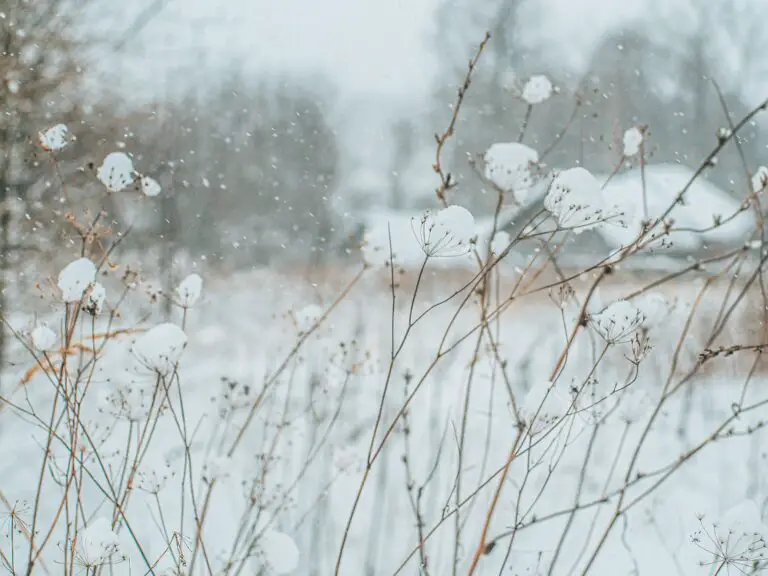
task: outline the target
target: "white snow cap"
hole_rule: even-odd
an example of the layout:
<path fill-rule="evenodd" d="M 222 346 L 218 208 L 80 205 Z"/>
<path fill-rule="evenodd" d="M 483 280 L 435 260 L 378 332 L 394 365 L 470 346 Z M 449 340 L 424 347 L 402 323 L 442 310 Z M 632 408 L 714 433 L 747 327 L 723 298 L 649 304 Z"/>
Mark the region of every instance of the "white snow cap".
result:
<path fill-rule="evenodd" d="M 609 221 L 618 224 L 623 225 L 619 218 L 621 214 L 615 206 L 608 207 L 600 186 L 594 176 L 588 171 L 580 166 L 559 172 L 556 176 L 544 201 L 545 208 L 554 216 L 561 227 L 571 229 L 577 234 Z"/>
<path fill-rule="evenodd" d="M 118 192 L 126 188 L 134 182 L 135 172 L 131 158 L 126 154 L 122 152 L 111 152 L 105 159 L 97 171 L 97 177 L 110 192 Z"/>
<path fill-rule="evenodd" d="M 97 273 L 96 267 L 90 259 L 86 258 L 80 258 L 67 265 L 60 273 L 58 279 L 58 286 L 62 293 L 62 297 L 65 302 L 79 302 L 82 298 L 84 293 L 94 281 Z"/>
<path fill-rule="evenodd" d="M 314 304 L 310 304 L 295 313 L 295 317 L 298 329 L 301 333 L 305 333 L 312 329 L 315 326 L 322 316 L 324 312 L 323 308 Z"/>
<path fill-rule="evenodd" d="M 58 340 L 56 333 L 47 326 L 41 325 L 35 328 L 31 333 L 31 341 L 34 348 L 40 352 L 45 352 L 55 347 Z"/>
<path fill-rule="evenodd" d="M 533 435 L 540 433 L 566 415 L 570 405 L 560 393 L 555 383 L 548 381 L 541 381 L 532 386 L 525 397 L 522 408 L 522 414 L 528 423 L 530 432 Z"/>
<path fill-rule="evenodd" d="M 651 328 L 661 325 L 668 317 L 670 312 L 670 306 L 665 297 L 660 292 L 649 292 L 641 295 L 631 301 L 642 313 L 645 318 L 644 327 Z"/>
<path fill-rule="evenodd" d="M 523 100 L 530 105 L 538 104 L 545 101 L 551 97 L 553 90 L 552 82 L 545 75 L 534 75 L 529 78 L 524 87 L 522 93 Z"/>
<path fill-rule="evenodd" d="M 78 561 L 85 567 L 90 568 L 97 567 L 109 563 L 113 556 L 119 552 L 119 542 L 118 537 L 111 528 L 110 522 L 105 517 L 99 517 L 78 533 L 76 549 Z"/>
<path fill-rule="evenodd" d="M 187 336 L 181 328 L 171 323 L 164 323 L 154 327 L 137 339 L 132 348 L 133 355 L 143 366 L 163 376 L 173 373 L 187 343 Z"/>
<path fill-rule="evenodd" d="M 758 192 L 764 190 L 768 184 L 768 169 L 764 166 L 760 166 L 752 178 L 752 188 L 754 192 Z"/>
<path fill-rule="evenodd" d="M 533 182 L 532 169 L 538 162 L 539 156 L 537 151 L 525 145 L 515 142 L 508 143 L 496 143 L 490 146 L 483 156 L 485 164 L 485 177 L 504 192 L 522 192 L 530 188 Z"/>
<path fill-rule="evenodd" d="M 137 474 L 138 481 L 137 486 L 141 490 L 151 494 L 156 494 L 162 491 L 166 485 L 169 478 L 174 475 L 167 461 L 163 463 L 151 466 L 144 466 Z"/>
<path fill-rule="evenodd" d="M 626 157 L 630 157 L 636 155 L 639 151 L 640 147 L 644 140 L 644 136 L 641 129 L 635 126 L 626 130 L 623 136 L 623 155 Z"/>
<path fill-rule="evenodd" d="M 147 176 L 142 175 L 140 178 L 140 182 L 141 190 L 145 196 L 149 197 L 153 197 L 157 196 L 161 193 L 162 189 L 160 185 L 154 178 Z"/>
<path fill-rule="evenodd" d="M 646 319 L 644 313 L 636 306 L 626 300 L 618 300 L 607 307 L 599 313 L 591 315 L 589 319 L 592 326 L 607 344 L 615 344 L 630 341 L 635 332 L 642 327 Z"/>
<path fill-rule="evenodd" d="M 428 211 L 420 219 L 412 218 L 412 229 L 425 255 L 437 257 L 443 257 L 460 256 L 465 254 L 471 249 L 471 243 L 475 236 L 475 223 L 474 218 L 468 210 L 460 206 L 452 205 L 440 210 L 435 214 Z"/>
<path fill-rule="evenodd" d="M 268 529 L 261 538 L 260 544 L 266 561 L 270 568 L 275 574 L 280 575 L 290 574 L 298 568 L 299 560 L 299 550 L 293 539 L 283 532 L 275 530 Z"/>
<path fill-rule="evenodd" d="M 54 152 L 63 149 L 71 140 L 68 127 L 63 124 L 58 124 L 38 134 L 39 142 L 41 146 L 44 150 Z"/>
<path fill-rule="evenodd" d="M 203 281 L 200 275 L 195 273 L 192 273 L 185 278 L 178 286 L 176 289 L 177 300 L 179 305 L 185 308 L 193 307 L 198 301 L 202 293 Z"/>
<path fill-rule="evenodd" d="M 92 285 L 85 302 L 84 307 L 87 311 L 95 315 L 101 314 L 106 298 L 106 291 L 103 285 L 95 281 Z"/>

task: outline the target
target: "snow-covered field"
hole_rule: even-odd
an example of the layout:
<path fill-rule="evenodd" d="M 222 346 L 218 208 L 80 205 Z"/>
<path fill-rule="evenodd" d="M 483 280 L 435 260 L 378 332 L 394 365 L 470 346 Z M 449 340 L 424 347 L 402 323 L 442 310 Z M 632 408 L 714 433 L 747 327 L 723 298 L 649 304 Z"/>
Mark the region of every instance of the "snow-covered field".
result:
<path fill-rule="evenodd" d="M 511 466 L 488 530 L 477 574 L 533 574 L 581 574 L 621 500 L 623 510 L 588 574 L 712 574 L 720 564 L 703 550 L 716 547 L 704 537 L 698 547 L 689 536 L 703 525 L 714 536 L 712 523 L 745 498 L 766 506 L 765 432 L 744 433 L 764 420 L 765 410 L 737 410 L 767 397 L 762 367 L 749 379 L 754 351 L 713 360 L 685 383 L 716 320 L 728 283 L 717 283 L 697 302 L 703 282 L 687 276 L 663 288 L 666 303 L 648 327 L 653 350 L 635 367 L 628 342 L 606 347 L 591 324 L 580 331 L 557 380 L 557 394 L 568 399 L 570 388 L 582 388 L 579 413 L 562 416 L 546 399 L 537 417 L 537 400 L 557 363 L 581 302 L 596 276 L 589 274 L 571 283 L 576 296 L 561 310 L 546 290 L 516 299 L 489 327 L 499 347 L 477 342 L 479 307 L 473 298 L 452 322 L 465 292 L 420 316 L 463 284 L 461 274 L 431 274 L 429 266 L 413 304 L 414 323 L 393 365 L 374 451 L 392 429 L 370 470 L 344 549 L 340 574 L 447 574 L 468 573 L 504 463 L 518 433 L 509 393 L 536 427 Z M 176 410 L 163 412 L 130 491 L 118 539 L 126 558 L 103 573 L 143 574 L 172 568 L 180 549 L 189 564 L 195 544 L 195 524 L 181 428 L 187 429 L 196 507 L 206 515 L 203 533 L 207 561 L 197 552 L 194 573 L 241 574 L 333 574 L 344 531 L 364 470 L 392 353 L 392 301 L 385 273 L 368 269 L 313 332 L 312 326 L 358 271 L 341 268 L 320 283 L 266 271 L 206 282 L 203 300 L 187 311 L 184 328 L 189 340 L 180 362 L 178 388 L 183 394 L 183 424 L 173 376 L 170 395 Z M 131 460 L 156 376 L 136 364 L 142 332 L 116 337 L 103 350 L 80 413 L 90 439 L 80 439 L 83 457 L 80 496 L 85 514 L 112 519 L 114 507 L 103 494 L 106 475 L 118 486 L 126 445 Z M 2 495 L 10 506 L 24 501 L 18 517 L 30 521 L 46 436 L 44 427 L 24 410 L 48 420 L 54 396 L 50 381 L 39 372 L 21 389 L 14 386 L 34 363 L 16 349 L 17 374 L 6 374 L 5 393 L 20 409 L 4 406 L 0 425 Z M 47 526 L 59 509 L 68 452 L 54 440 L 45 476 L 38 526 Z M 749 344 L 759 339 L 759 309 L 751 292 L 737 307 L 715 345 Z M 397 349 L 407 327 L 415 274 L 401 275 L 394 312 L 394 344 Z M 590 309 L 595 311 L 645 285 L 616 276 L 605 282 Z M 61 522 L 46 547 L 39 573 L 58 574 L 66 535 Z M 668 378 L 671 388 L 683 384 L 660 409 L 630 473 L 627 469 Z M 21 533 L 10 539 L 11 516 L 6 516 L 2 545 L 8 558 L 11 544 L 26 551 Z M 682 344 L 670 379 L 673 354 L 693 306 L 699 311 Z M 259 406 L 230 459 L 226 456 L 257 397 Z M 135 390 L 140 381 L 151 384 L 134 398 L 115 399 L 116 389 Z M 161 558 L 150 572 L 130 535 L 132 531 L 149 559 Z M 113 329 L 129 328 L 137 322 L 127 309 Z M 84 320 L 75 339 L 87 344 L 91 328 Z M 517 279 L 507 275 L 499 280 L 502 295 Z M 593 410 L 588 399 L 609 396 Z M 415 392 L 404 415 L 400 410 L 408 394 Z M 15 558 L 17 567 L 26 564 L 26 552 Z M 739 573 L 729 564 L 720 573 Z"/>

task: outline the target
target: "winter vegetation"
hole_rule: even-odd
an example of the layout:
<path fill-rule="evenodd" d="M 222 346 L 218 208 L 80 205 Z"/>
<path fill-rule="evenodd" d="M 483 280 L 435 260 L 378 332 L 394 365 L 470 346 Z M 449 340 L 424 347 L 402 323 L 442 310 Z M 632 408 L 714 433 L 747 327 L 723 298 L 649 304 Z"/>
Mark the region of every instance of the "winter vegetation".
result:
<path fill-rule="evenodd" d="M 437 3 L 429 16 L 443 32 L 432 39 L 443 58 L 428 107 L 359 125 L 355 122 L 379 105 L 349 105 L 326 76 L 267 73 L 254 79 L 233 67 L 205 94 L 170 85 L 146 100 L 116 86 L 101 86 L 105 54 L 118 59 L 167 6 L 155 0 L 108 39 L 79 23 L 94 3 L 47 0 L 0 1 L 0 32 L 4 41 L 0 162 L 0 571 L 13 575 L 363 575 L 477 576 L 754 575 L 768 573 L 768 366 L 762 356 L 768 345 L 765 116 L 768 100 L 753 97 L 762 35 L 743 23 L 746 2 L 677 6 L 697 21 L 669 41 L 645 13 L 588 53 L 578 82 L 561 50 L 579 38 L 561 38 L 535 59 L 522 22 L 548 17 L 523 0 Z M 745 80 L 719 85 L 711 75 L 723 67 L 713 46 L 728 37 Z M 663 13 L 660 24 L 674 29 L 674 17 Z"/>

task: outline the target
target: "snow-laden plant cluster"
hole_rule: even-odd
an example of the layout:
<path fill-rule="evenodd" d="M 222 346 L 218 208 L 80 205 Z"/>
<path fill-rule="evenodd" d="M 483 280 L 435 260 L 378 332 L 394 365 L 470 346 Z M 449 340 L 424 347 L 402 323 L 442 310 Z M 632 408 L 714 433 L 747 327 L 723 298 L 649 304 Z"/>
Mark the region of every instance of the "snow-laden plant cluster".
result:
<path fill-rule="evenodd" d="M 747 211 L 759 210 L 765 168 L 745 173 L 743 202 L 733 214 L 722 214 L 697 230 L 675 221 L 690 186 L 684 186 L 661 208 L 645 184 L 630 198 L 611 193 L 610 182 L 634 163 L 645 171 L 650 133 L 645 127 L 628 127 L 609 182 L 600 182 L 586 166 L 547 167 L 548 147 L 526 142 L 525 125 L 536 107 L 559 94 L 547 76 L 532 76 L 518 93 L 527 109 L 518 140 L 493 143 L 479 156 L 478 178 L 496 201 L 492 216 L 471 214 L 462 189 L 442 166 L 442 148 L 454 128 L 439 136 L 435 171 L 441 178 L 433 210 L 399 219 L 393 216 L 367 232 L 360 248 L 361 264 L 337 290 L 311 282 L 285 312 L 274 303 L 294 297 L 297 282 L 274 278 L 216 289 L 205 269 L 194 267 L 167 292 L 157 291 L 143 273 L 120 264 L 120 229 L 110 239 L 83 233 L 53 281 L 38 278 L 47 313 L 17 324 L 2 315 L 26 357 L 14 386 L 0 391 L 0 416 L 25 432 L 4 441 L 23 480 L 0 490 L 7 525 L 0 541 L 0 563 L 10 573 L 211 575 L 276 574 L 662 574 L 764 573 L 767 485 L 759 464 L 768 396 L 759 382 L 765 343 L 762 263 L 750 247 L 763 236 L 757 227 L 739 239 L 743 248 L 695 259 L 668 276 L 618 281 L 626 262 L 665 249 L 681 232 L 707 239 Z M 159 182 L 137 170 L 132 155 L 112 151 L 93 172 L 106 198 L 133 193 L 146 202 L 164 194 Z M 715 521 L 700 515 L 691 537 L 682 503 L 690 493 L 713 494 L 716 486 L 729 493 L 730 512 L 715 501 Z M 569 242 L 586 235 L 612 240 L 612 252 L 575 271 L 568 262 Z M 61 124 L 39 131 L 39 148 L 52 156 L 78 140 Z M 730 462 L 724 473 L 701 474 L 700 462 L 718 452 Z M 727 446 L 747 446 L 753 458 L 736 461 Z M 471 66 L 454 113 L 458 114 L 483 46 Z M 67 217 L 77 231 L 90 229 L 74 209 Z M 724 147 L 736 133 L 720 133 L 713 147 Z M 727 386 L 716 378 L 725 365 Z"/>

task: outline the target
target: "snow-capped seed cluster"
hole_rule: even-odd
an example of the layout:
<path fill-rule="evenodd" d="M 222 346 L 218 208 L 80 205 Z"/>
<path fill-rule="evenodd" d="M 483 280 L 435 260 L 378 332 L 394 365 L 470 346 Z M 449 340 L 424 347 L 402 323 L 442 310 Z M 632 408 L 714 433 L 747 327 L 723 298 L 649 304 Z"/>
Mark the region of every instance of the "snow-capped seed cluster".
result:
<path fill-rule="evenodd" d="M 195 305 L 199 300 L 202 293 L 203 281 L 200 275 L 195 273 L 193 273 L 185 277 L 176 289 L 176 295 L 177 303 L 184 308 L 189 308 Z"/>
<path fill-rule="evenodd" d="M 540 159 L 537 151 L 525 145 L 515 142 L 510 143 L 496 143 L 489 147 L 483 157 L 485 165 L 485 177 L 501 190 L 518 194 L 523 193 L 533 185 L 533 171 Z"/>
<path fill-rule="evenodd" d="M 521 95 L 523 100 L 530 105 L 534 105 L 542 103 L 551 97 L 553 90 L 553 85 L 547 76 L 541 75 L 535 75 L 530 77 L 524 86 Z"/>
<path fill-rule="evenodd" d="M 162 192 L 162 188 L 158 182 L 153 178 L 148 176 L 142 175 L 139 180 L 141 190 L 144 195 L 148 197 L 153 197 L 158 196 Z"/>
<path fill-rule="evenodd" d="M 104 517 L 99 517 L 78 533 L 76 544 L 76 559 L 79 565 L 90 570 L 113 562 L 120 551 L 119 540 L 117 535 L 112 529 L 109 521 Z"/>
<path fill-rule="evenodd" d="M 260 538 L 259 542 L 260 556 L 267 565 L 271 573 L 281 576 L 294 572 L 299 564 L 300 553 L 296 544 L 292 538 L 286 533 L 272 529 L 267 529 Z"/>
<path fill-rule="evenodd" d="M 90 288 L 87 292 L 85 300 L 83 304 L 83 309 L 90 314 L 94 316 L 100 315 L 103 309 L 104 304 L 106 300 L 106 291 L 103 285 L 97 282 L 91 284 Z"/>
<path fill-rule="evenodd" d="M 608 306 L 600 312 L 589 315 L 589 322 L 601 338 L 608 344 L 615 344 L 629 342 L 633 336 L 644 324 L 647 316 L 637 307 L 626 300 L 618 300 Z"/>
<path fill-rule="evenodd" d="M 58 338 L 55 332 L 45 325 L 41 325 L 33 329 L 30 336 L 32 345 L 38 352 L 46 352 L 55 348 L 58 342 Z"/>
<path fill-rule="evenodd" d="M 130 422 L 141 422 L 145 421 L 150 411 L 152 395 L 152 390 L 149 384 L 122 380 L 117 383 L 111 384 L 111 388 L 102 395 L 102 411 L 118 419 Z"/>
<path fill-rule="evenodd" d="M 161 376 L 168 376 L 174 372 L 187 343 L 187 336 L 181 328 L 171 323 L 164 323 L 154 327 L 138 338 L 132 347 L 131 352 L 140 365 Z"/>
<path fill-rule="evenodd" d="M 727 511 L 720 520 L 709 525 L 705 524 L 703 516 L 699 518 L 700 528 L 690 535 L 690 541 L 708 555 L 707 561 L 702 561 L 701 565 L 713 565 L 728 569 L 726 573 L 757 573 L 768 567 L 768 547 L 766 540 L 768 529 L 762 519 L 759 507 L 753 500 L 745 500 Z"/>
<path fill-rule="evenodd" d="M 320 306 L 314 304 L 310 304 L 294 312 L 294 317 L 298 331 L 303 334 L 307 333 L 317 325 L 324 313 L 324 309 Z"/>
<path fill-rule="evenodd" d="M 124 152 L 112 152 L 106 156 L 96 173 L 97 177 L 109 192 L 119 192 L 135 184 L 135 188 L 148 197 L 157 197 L 162 191 L 162 186 L 154 179 L 135 170 L 132 158 Z"/>
<path fill-rule="evenodd" d="M 532 386 L 526 395 L 522 407 L 522 415 L 528 425 L 529 433 L 534 436 L 548 429 L 559 421 L 567 414 L 571 404 L 559 391 L 556 383 L 548 381 L 541 381 Z"/>
<path fill-rule="evenodd" d="M 147 466 L 137 472 L 137 485 L 140 490 L 152 494 L 157 494 L 164 489 L 169 479 L 174 475 L 170 466 L 166 461 L 161 464 L 153 466 Z"/>
<path fill-rule="evenodd" d="M 232 458 L 225 455 L 213 455 L 203 464 L 201 473 L 203 480 L 209 483 L 227 478 L 232 475 L 234 463 Z"/>
<path fill-rule="evenodd" d="M 131 158 L 125 152 L 112 152 L 106 156 L 102 163 L 97 170 L 97 177 L 110 192 L 120 192 L 133 183 L 136 177 L 136 172 Z"/>
<path fill-rule="evenodd" d="M 449 257 L 460 256 L 468 253 L 475 237 L 475 222 L 471 213 L 463 207 L 452 205 L 441 210 L 434 214 L 427 211 L 420 219 L 412 218 L 412 228 L 415 236 L 425 255 L 429 257 Z"/>
<path fill-rule="evenodd" d="M 580 166 L 562 171 L 555 176 L 544 201 L 545 208 L 556 218 L 558 225 L 562 228 L 571 230 L 576 234 L 608 222 L 623 226 L 623 213 L 615 206 L 608 206 L 598 182 L 590 172 Z"/>
<path fill-rule="evenodd" d="M 43 131 L 38 134 L 38 140 L 41 147 L 45 150 L 51 152 L 56 152 L 61 150 L 66 147 L 72 139 L 68 127 L 63 124 L 58 124 Z"/>
<path fill-rule="evenodd" d="M 755 173 L 752 178 L 752 188 L 754 192 L 760 192 L 764 190 L 768 185 L 768 167 L 760 166 Z"/>
<path fill-rule="evenodd" d="M 228 416 L 234 411 L 245 408 L 250 405 L 253 399 L 253 390 L 251 386 L 232 379 L 227 377 L 221 377 L 220 382 L 220 389 L 218 395 L 213 400 L 218 400 L 219 408 L 219 414 L 222 418 Z"/>
<path fill-rule="evenodd" d="M 627 158 L 634 156 L 639 152 L 644 140 L 644 135 L 642 130 L 638 126 L 633 126 L 624 132 L 622 143 L 623 143 L 623 155 Z"/>
<path fill-rule="evenodd" d="M 82 299 L 84 294 L 95 280 L 97 268 L 89 258 L 80 258 L 67 265 L 60 273 L 58 279 L 58 286 L 62 295 L 62 299 L 66 302 L 78 302 Z"/>

